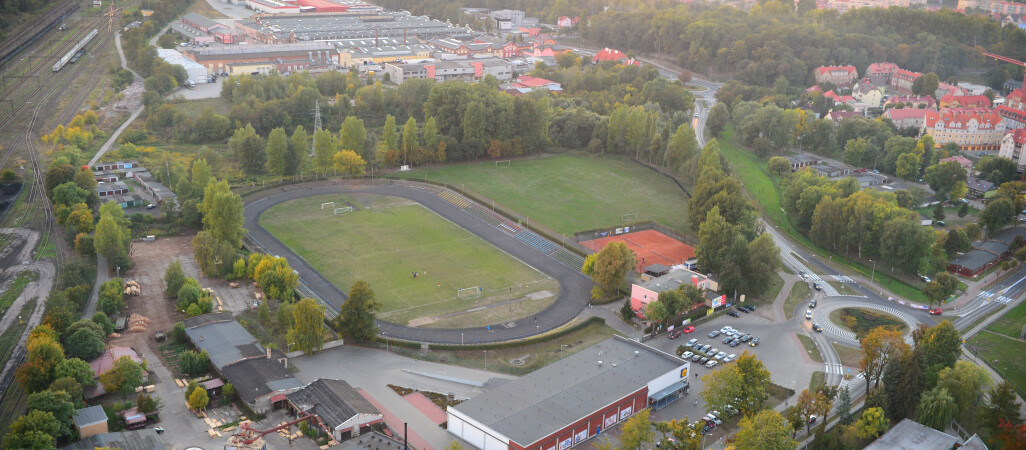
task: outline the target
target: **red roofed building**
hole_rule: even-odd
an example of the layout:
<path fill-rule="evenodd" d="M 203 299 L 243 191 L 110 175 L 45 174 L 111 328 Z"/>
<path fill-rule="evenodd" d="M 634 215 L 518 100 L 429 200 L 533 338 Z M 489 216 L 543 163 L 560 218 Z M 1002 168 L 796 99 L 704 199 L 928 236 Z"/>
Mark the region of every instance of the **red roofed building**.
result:
<path fill-rule="evenodd" d="M 901 69 L 895 63 L 882 62 L 884 63 L 876 63 L 870 64 L 866 70 L 865 77 L 876 76 L 884 77 L 888 82 L 893 74 Z"/>
<path fill-rule="evenodd" d="M 1026 167 L 1026 152 L 1023 151 L 1026 144 L 1026 129 L 1017 129 L 1005 135 L 1002 139 L 999 151 L 999 156 L 1011 159 L 1016 162 L 1020 169 Z"/>
<path fill-rule="evenodd" d="M 1023 111 L 1026 111 L 1026 88 L 1021 88 L 1013 91 L 1006 96 L 1006 106 L 1012 109 Z"/>
<path fill-rule="evenodd" d="M 557 23 L 558 28 L 567 28 L 571 27 L 575 25 L 580 21 L 580 17 L 571 18 L 567 16 L 563 16 L 558 18 Z"/>
<path fill-rule="evenodd" d="M 113 366 L 115 361 L 124 356 L 128 356 L 135 362 L 141 364 L 142 358 L 132 349 L 128 347 L 121 347 L 116 346 L 109 347 L 99 356 L 89 362 L 90 367 L 93 373 L 94 379 L 110 370 Z"/>
<path fill-rule="evenodd" d="M 940 108 L 956 107 L 990 107 L 991 103 L 989 98 L 983 95 L 970 96 L 952 95 L 945 95 L 940 98 L 939 105 Z"/>
<path fill-rule="evenodd" d="M 349 7 L 345 5 L 324 0 L 296 0 L 296 5 L 303 7 L 313 7 L 317 13 L 336 12 L 344 12 L 348 11 Z"/>
<path fill-rule="evenodd" d="M 892 74 L 889 82 L 892 88 L 901 93 L 906 94 L 910 94 L 912 91 L 912 83 L 923 74 L 918 72 L 913 72 L 902 69 L 899 69 Z"/>
<path fill-rule="evenodd" d="M 948 95 L 959 96 L 963 96 L 967 95 L 966 90 L 958 86 L 949 84 L 948 83 L 940 82 L 936 91 L 935 90 L 935 95 L 937 98 L 942 97 Z"/>
<path fill-rule="evenodd" d="M 908 128 L 921 129 L 925 121 L 925 116 L 933 110 L 913 108 L 887 108 L 881 116 L 891 120 L 897 128 Z"/>
<path fill-rule="evenodd" d="M 626 54 L 618 50 L 609 48 L 604 48 L 595 55 L 592 60 L 595 62 L 608 61 L 618 61 L 623 60 L 627 58 Z"/>
<path fill-rule="evenodd" d="M 1026 111 L 1019 109 L 1015 109 L 1002 105 L 995 108 L 995 111 L 1004 119 L 1007 129 L 1017 129 L 1026 128 Z"/>
<path fill-rule="evenodd" d="M 998 150 L 1006 130 L 1002 117 L 989 108 L 949 108 L 936 112 L 931 111 L 926 115 L 924 123 L 924 131 L 932 137 L 938 146 L 942 146 L 948 143 L 954 143 L 962 150 Z"/>
<path fill-rule="evenodd" d="M 823 66 L 815 69 L 815 77 L 817 84 L 831 83 L 837 86 L 851 86 L 858 78 L 858 74 L 857 69 L 853 66 Z"/>
<path fill-rule="evenodd" d="M 939 162 L 955 162 L 962 166 L 966 171 L 967 175 L 971 173 L 972 165 L 973 165 L 972 161 L 965 157 L 960 155 L 954 156 L 940 159 Z"/>
<path fill-rule="evenodd" d="M 511 84 L 510 88 L 521 90 L 529 90 L 544 89 L 555 92 L 561 92 L 562 90 L 560 83 L 541 78 L 524 75 L 518 77 L 516 82 Z"/>
<path fill-rule="evenodd" d="M 854 103 L 854 98 L 849 95 L 840 95 L 836 94 L 832 89 L 823 94 L 825 98 L 832 100 L 836 103 Z"/>

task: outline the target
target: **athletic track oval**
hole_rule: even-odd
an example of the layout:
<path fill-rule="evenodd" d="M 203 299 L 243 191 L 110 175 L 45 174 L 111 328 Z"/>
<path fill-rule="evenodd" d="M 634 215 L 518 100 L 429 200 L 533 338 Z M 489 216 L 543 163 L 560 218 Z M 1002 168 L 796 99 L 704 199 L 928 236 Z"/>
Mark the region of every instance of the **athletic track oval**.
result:
<path fill-rule="evenodd" d="M 505 323 L 486 324 L 473 328 L 451 329 L 418 328 L 377 320 L 379 331 L 386 337 L 424 343 L 467 344 L 501 342 L 525 337 L 549 331 L 566 323 L 579 314 L 588 305 L 592 281 L 580 272 L 561 263 L 538 250 L 448 202 L 425 188 L 431 185 L 395 180 L 350 180 L 341 182 L 323 181 L 299 184 L 257 192 L 244 198 L 244 226 L 249 232 L 249 238 L 264 248 L 268 253 L 285 257 L 299 274 L 302 281 L 337 311 L 347 298 L 345 292 L 327 280 L 259 224 L 259 217 L 269 208 L 283 202 L 308 196 L 337 193 L 367 193 L 400 197 L 417 202 L 435 213 L 485 240 L 494 246 L 555 279 L 560 284 L 560 295 L 552 305 L 536 315 Z"/>

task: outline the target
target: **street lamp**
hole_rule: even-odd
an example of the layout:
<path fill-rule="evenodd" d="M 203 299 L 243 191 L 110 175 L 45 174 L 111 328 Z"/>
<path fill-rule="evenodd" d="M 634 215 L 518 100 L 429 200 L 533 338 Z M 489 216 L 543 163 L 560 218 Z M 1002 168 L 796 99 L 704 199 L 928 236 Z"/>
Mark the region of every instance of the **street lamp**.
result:
<path fill-rule="evenodd" d="M 875 272 L 876 261 L 875 260 L 871 260 L 869 261 L 873 262 L 873 268 L 871 274 L 871 282 L 874 282 Z"/>
<path fill-rule="evenodd" d="M 387 332 L 382 332 L 382 334 L 385 338 L 386 342 L 386 350 L 387 352 L 390 351 L 389 346 L 389 340 L 388 342 Z"/>

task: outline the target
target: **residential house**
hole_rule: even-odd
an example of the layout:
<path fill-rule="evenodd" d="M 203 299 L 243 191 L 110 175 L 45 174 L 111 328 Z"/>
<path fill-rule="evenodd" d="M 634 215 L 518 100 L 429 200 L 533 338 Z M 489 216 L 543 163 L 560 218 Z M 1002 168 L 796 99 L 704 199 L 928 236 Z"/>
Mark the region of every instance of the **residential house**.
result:
<path fill-rule="evenodd" d="M 967 196 L 970 198 L 981 199 L 985 197 L 988 192 L 993 191 L 997 189 L 993 183 L 989 181 L 972 177 L 967 177 L 966 186 L 968 191 Z"/>
<path fill-rule="evenodd" d="M 627 55 L 625 53 L 618 50 L 609 48 L 608 47 L 599 51 L 592 59 L 592 63 L 597 63 L 605 61 L 622 61 L 628 59 Z"/>
<path fill-rule="evenodd" d="M 525 91 L 531 91 L 539 89 L 542 89 L 554 92 L 562 92 L 561 84 L 553 81 L 541 78 L 524 75 L 517 77 L 516 82 L 510 84 L 510 88 Z"/>
<path fill-rule="evenodd" d="M 966 96 L 967 94 L 965 89 L 961 87 L 956 85 L 952 85 L 944 82 L 940 82 L 937 89 L 934 94 L 934 98 L 939 98 L 947 95 L 958 96 Z"/>
<path fill-rule="evenodd" d="M 889 82 L 892 75 L 901 69 L 897 64 L 886 62 L 882 62 L 880 63 L 873 63 L 869 65 L 865 72 L 864 76 L 869 77 L 878 76 L 884 79 L 885 82 Z"/>
<path fill-rule="evenodd" d="M 914 81 L 922 75 L 922 73 L 908 71 L 903 69 L 899 69 L 893 72 L 889 81 L 891 87 L 898 92 L 907 95 L 912 93 L 912 86 Z"/>
<path fill-rule="evenodd" d="M 863 113 L 856 111 L 829 111 L 823 118 L 833 121 L 836 125 L 842 120 L 849 118 L 856 117 L 863 117 Z"/>
<path fill-rule="evenodd" d="M 815 69 L 814 74 L 817 84 L 830 83 L 840 87 L 852 86 L 858 78 L 858 74 L 857 69 L 853 66 L 822 66 Z"/>
<path fill-rule="evenodd" d="M 1004 121 L 1006 128 L 1010 130 L 1026 128 L 1026 111 L 1017 109 L 1014 109 L 1004 105 L 1000 105 L 993 110 L 1000 115 Z"/>
<path fill-rule="evenodd" d="M 984 107 L 988 108 L 992 106 L 989 98 L 983 95 L 969 96 L 946 95 L 939 98 L 939 108 L 958 107 L 972 108 L 975 107 Z"/>
<path fill-rule="evenodd" d="M 1023 88 L 1023 82 L 1016 80 L 1007 80 L 1002 86 L 1002 94 L 1006 95 L 1010 93 Z"/>
<path fill-rule="evenodd" d="M 337 441 L 343 441 L 360 435 L 372 426 L 383 422 L 383 414 L 345 381 L 320 378 L 307 385 L 286 395 L 289 410 L 296 414 L 305 413 L 315 416 L 332 434 L 332 438 Z"/>
<path fill-rule="evenodd" d="M 972 173 L 971 168 L 972 170 L 973 162 L 966 157 L 959 155 L 955 155 L 957 156 L 948 157 L 940 159 L 939 162 L 943 163 L 946 162 L 954 162 L 959 164 L 966 171 L 967 175 Z"/>
<path fill-rule="evenodd" d="M 882 104 L 884 96 L 883 90 L 870 84 L 866 83 L 867 84 L 857 85 L 852 92 L 852 97 L 858 102 L 856 103 L 864 108 L 879 108 Z"/>
<path fill-rule="evenodd" d="M 938 147 L 950 143 L 955 143 L 962 151 L 991 150 L 998 150 L 1006 130 L 1005 125 L 1000 115 L 988 108 L 950 108 L 937 112 L 931 111 L 926 115 L 923 127 L 924 132 L 932 137 Z"/>
<path fill-rule="evenodd" d="M 927 113 L 933 111 L 928 109 L 906 108 L 887 108 L 881 116 L 892 121 L 898 129 L 907 128 L 921 129 L 925 120 Z"/>
<path fill-rule="evenodd" d="M 567 28 L 571 27 L 575 25 L 579 22 L 580 18 L 579 16 L 571 18 L 567 16 L 560 16 L 557 21 L 557 26 L 560 28 Z"/>
<path fill-rule="evenodd" d="M 836 93 L 832 90 L 830 90 L 823 94 L 825 98 L 834 101 L 834 103 L 841 103 L 854 104 L 855 100 L 853 96 L 849 95 L 840 95 Z"/>
<path fill-rule="evenodd" d="M 936 100 L 931 96 L 928 95 L 924 96 L 894 96 L 890 97 L 886 100 L 885 105 L 907 105 L 913 108 L 928 108 L 932 109 L 936 107 Z"/>
<path fill-rule="evenodd" d="M 1016 162 L 1021 170 L 1026 168 L 1026 152 L 1023 151 L 1026 146 L 1026 129 L 1017 129 L 1008 133 L 1002 138 L 1001 145 L 999 152 L 999 156 L 1011 159 Z"/>

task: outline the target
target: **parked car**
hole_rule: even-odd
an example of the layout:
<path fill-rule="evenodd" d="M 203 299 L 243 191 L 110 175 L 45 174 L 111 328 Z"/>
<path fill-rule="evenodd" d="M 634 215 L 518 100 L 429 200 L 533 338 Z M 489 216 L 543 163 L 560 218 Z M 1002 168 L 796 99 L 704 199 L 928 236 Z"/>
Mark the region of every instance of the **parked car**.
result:
<path fill-rule="evenodd" d="M 738 345 L 740 345 L 740 341 L 736 338 L 729 342 L 730 347 L 735 347 Z"/>
<path fill-rule="evenodd" d="M 807 320 L 811 320 L 812 318 L 812 311 L 808 309 L 805 316 Z"/>
<path fill-rule="evenodd" d="M 701 364 L 705 364 L 711 360 L 707 357 L 702 357 L 698 362 Z"/>
<path fill-rule="evenodd" d="M 721 352 L 716 353 L 713 358 L 717 360 L 721 360 L 722 358 L 726 356 L 726 353 L 721 351 Z"/>
<path fill-rule="evenodd" d="M 720 333 L 724 333 L 725 334 L 730 331 L 734 329 L 733 328 L 732 326 L 723 326 L 719 331 Z"/>
<path fill-rule="evenodd" d="M 817 416 L 815 415 L 811 415 L 809 418 L 809 423 L 812 424 L 816 422 L 817 420 Z"/>
<path fill-rule="evenodd" d="M 691 357 L 691 361 L 694 362 L 699 362 L 702 357 L 701 355 L 697 354 L 696 354 Z"/>
<path fill-rule="evenodd" d="M 714 355 L 720 352 L 718 348 L 711 348 L 707 353 L 710 355 Z"/>
<path fill-rule="evenodd" d="M 687 342 L 686 346 L 690 348 L 690 347 L 694 346 L 694 344 L 698 343 L 698 339 L 697 338 L 693 338 Z"/>
<path fill-rule="evenodd" d="M 823 330 L 822 326 L 821 326 L 818 324 L 814 323 L 813 326 L 813 330 L 817 332 L 822 332 Z"/>
<path fill-rule="evenodd" d="M 932 281 L 931 278 L 925 275 L 920 275 L 919 277 L 921 281 L 925 282 L 923 283 L 928 283 Z M 938 224 L 943 225 L 943 223 L 938 222 Z"/>
<path fill-rule="evenodd" d="M 816 299 L 812 299 L 809 303 L 809 308 L 815 308 L 817 304 L 817 300 Z"/>
<path fill-rule="evenodd" d="M 712 346 L 708 344 L 706 344 L 700 348 L 700 351 L 704 353 L 709 353 L 710 349 L 712 349 Z"/>
<path fill-rule="evenodd" d="M 754 347 L 758 346 L 760 342 L 760 338 L 756 337 L 755 336 L 748 344 L 749 346 Z"/>
<path fill-rule="evenodd" d="M 711 331 L 708 335 L 709 338 L 714 338 L 720 334 L 720 332 L 715 330 L 713 331 Z"/>
<path fill-rule="evenodd" d="M 728 363 L 736 359 L 738 357 L 734 354 L 730 354 L 723 358 L 722 362 L 724 363 Z"/>
<path fill-rule="evenodd" d="M 935 315 L 941 315 L 943 311 L 939 308 L 931 308 L 929 311 L 930 314 Z"/>
<path fill-rule="evenodd" d="M 690 359 L 693 355 L 694 357 L 694 353 L 690 351 L 685 351 L 681 356 L 682 359 Z"/>
<path fill-rule="evenodd" d="M 748 342 L 752 339 L 752 336 L 747 334 L 741 338 L 741 342 L 743 343 Z"/>
<path fill-rule="evenodd" d="M 690 326 L 685 326 L 682 330 L 683 333 L 685 334 L 689 334 L 695 331 L 695 329 L 694 327 L 689 325 Z"/>
<path fill-rule="evenodd" d="M 672 340 L 675 339 L 679 338 L 682 334 L 683 333 L 679 330 L 673 330 L 668 334 L 668 338 Z"/>
<path fill-rule="evenodd" d="M 718 364 L 716 360 L 710 360 L 704 364 L 707 368 L 712 368 L 716 366 Z"/>
<path fill-rule="evenodd" d="M 725 344 L 729 344 L 733 339 L 734 338 L 728 336 L 724 338 L 722 342 Z"/>
<path fill-rule="evenodd" d="M 726 313 L 730 316 L 736 318 L 740 316 L 740 315 L 737 311 L 731 310 Z"/>

